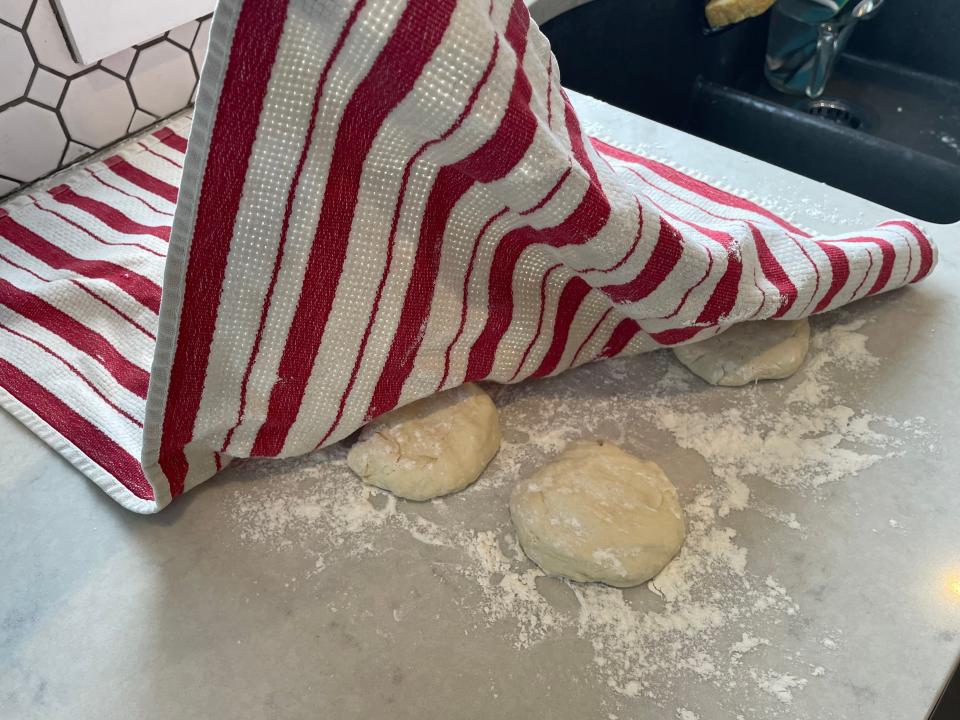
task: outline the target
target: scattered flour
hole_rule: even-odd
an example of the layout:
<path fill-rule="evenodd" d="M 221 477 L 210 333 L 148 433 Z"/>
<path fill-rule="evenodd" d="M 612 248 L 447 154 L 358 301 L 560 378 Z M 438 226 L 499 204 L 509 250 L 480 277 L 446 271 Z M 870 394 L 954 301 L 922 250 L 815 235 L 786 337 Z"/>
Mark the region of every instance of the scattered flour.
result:
<path fill-rule="evenodd" d="M 753 670 L 752 674 L 758 685 L 762 690 L 772 695 L 783 704 L 791 704 L 793 700 L 793 691 L 803 689 L 807 683 L 807 679 L 801 678 L 788 674 L 782 674 L 771 671 L 759 673 Z"/>
<path fill-rule="evenodd" d="M 751 486 L 772 482 L 782 496 L 815 501 L 820 486 L 850 478 L 872 465 L 904 451 L 905 439 L 929 436 L 922 418 L 898 420 L 850 407 L 856 400 L 836 378 L 838 368 L 868 375 L 880 363 L 867 349 L 862 320 L 817 328 L 806 366 L 790 382 L 737 389 L 707 388 L 665 353 L 612 360 L 541 382 L 489 388 L 500 408 L 505 438 L 500 452 L 477 484 L 460 494 L 428 503 L 399 503 L 391 496 L 360 484 L 345 467 L 345 449 L 339 446 L 288 463 L 282 483 L 275 478 L 277 465 L 261 465 L 270 481 L 238 484 L 231 510 L 243 542 L 284 550 L 308 547 L 314 562 L 306 578 L 332 571 L 337 562 L 380 554 L 390 539 L 403 535 L 444 556 L 444 565 L 468 581 L 470 598 L 456 607 L 464 629 L 498 626 L 519 652 L 550 639 L 580 637 L 593 649 L 592 673 L 617 696 L 671 706 L 700 684 L 728 710 L 729 717 L 778 716 L 798 717 L 792 704 L 797 694 L 825 673 L 815 649 L 809 655 L 776 645 L 787 629 L 808 631 L 800 608 L 781 579 L 750 569 L 750 552 L 727 519 L 749 508 L 793 530 L 804 530 L 802 514 L 751 499 Z M 698 454 L 714 477 L 695 485 L 679 477 L 688 537 L 678 557 L 646 586 L 628 590 L 549 579 L 525 558 L 510 530 L 505 497 L 516 480 L 560 451 L 571 439 L 605 438 L 647 457 L 662 457 L 665 444 Z M 568 591 L 575 606 L 559 608 L 540 592 L 550 586 L 550 595 Z M 819 654 L 839 648 L 834 636 L 823 637 Z M 675 709 L 678 720 L 699 720 L 697 714 L 683 707 Z M 772 661 L 796 663 L 794 668 L 770 668 Z M 393 621 L 404 622 L 403 612 L 393 610 Z M 790 535 L 801 543 L 806 534 Z"/>
<path fill-rule="evenodd" d="M 740 641 L 738 641 L 732 644 L 729 651 L 730 655 L 730 659 L 733 664 L 739 664 L 743 655 L 753 650 L 762 645 L 770 645 L 769 640 L 753 636 L 748 633 L 744 632 Z"/>
<path fill-rule="evenodd" d="M 500 549 L 497 532 L 492 531 L 480 531 L 464 546 L 476 562 L 471 573 L 481 586 L 485 599 L 482 609 L 488 621 L 498 621 L 508 617 L 516 621 L 515 647 L 524 648 L 560 627 L 562 621 L 536 587 L 536 579 L 544 575 L 539 569 L 513 570 L 516 558 L 508 558 Z"/>

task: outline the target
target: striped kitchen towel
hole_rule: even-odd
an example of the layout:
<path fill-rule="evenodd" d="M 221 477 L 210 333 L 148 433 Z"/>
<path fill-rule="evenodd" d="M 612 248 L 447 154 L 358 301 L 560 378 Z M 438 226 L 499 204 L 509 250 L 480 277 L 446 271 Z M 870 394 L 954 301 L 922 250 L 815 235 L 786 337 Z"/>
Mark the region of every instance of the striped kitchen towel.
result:
<path fill-rule="evenodd" d="M 916 224 L 895 220 L 860 233 L 815 237 L 765 209 L 659 162 L 585 136 L 548 46 L 520 0 L 223 0 L 217 9 L 194 116 L 128 144 L 113 156 L 76 170 L 52 188 L 28 192 L 0 209 L 0 402 L 127 508 L 152 513 L 238 457 L 290 457 L 335 442 L 389 409 L 472 379 L 511 382 L 553 374 L 584 362 L 709 337 L 733 323 L 768 318 L 799 318 L 919 280 L 933 269 L 937 251 Z"/>

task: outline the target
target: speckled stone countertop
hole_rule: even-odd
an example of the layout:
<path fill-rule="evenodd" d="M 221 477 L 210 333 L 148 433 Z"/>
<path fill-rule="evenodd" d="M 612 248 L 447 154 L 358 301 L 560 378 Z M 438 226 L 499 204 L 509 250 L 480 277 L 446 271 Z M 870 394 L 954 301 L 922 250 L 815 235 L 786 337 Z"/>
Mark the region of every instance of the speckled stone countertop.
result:
<path fill-rule="evenodd" d="M 440 502 L 413 505 L 365 491 L 346 469 L 342 449 L 291 462 L 238 464 L 150 518 L 125 512 L 10 417 L 0 415 L 0 718 L 81 718 L 437 718 L 706 719 L 924 717 L 960 650 L 960 490 L 957 483 L 960 331 L 955 320 L 960 294 L 960 226 L 929 226 L 941 248 L 941 264 L 928 281 L 814 321 L 815 348 L 797 377 L 738 390 L 707 388 L 662 352 L 593 365 L 545 381 L 490 389 L 501 409 L 505 447 L 475 487 Z M 614 592 L 540 577 L 511 544 L 506 498 L 513 480 L 578 437 L 605 437 L 660 463 L 678 485 L 690 529 L 689 548 L 659 585 Z M 574 96 L 586 128 L 772 202 L 799 223 L 827 232 L 888 218 L 889 210 L 583 97 Z M 795 462 L 763 448 L 780 437 L 815 454 Z M 730 434 L 705 441 L 695 430 L 703 418 L 720 418 Z M 821 472 L 816 453 L 830 459 Z"/>

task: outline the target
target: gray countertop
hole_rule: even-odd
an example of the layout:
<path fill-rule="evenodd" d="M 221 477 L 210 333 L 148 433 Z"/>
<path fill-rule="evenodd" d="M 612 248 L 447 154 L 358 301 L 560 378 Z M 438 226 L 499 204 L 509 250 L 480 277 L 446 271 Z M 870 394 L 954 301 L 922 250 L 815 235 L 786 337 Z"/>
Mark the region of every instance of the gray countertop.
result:
<path fill-rule="evenodd" d="M 735 389 L 708 388 L 663 352 L 591 365 L 545 381 L 489 388 L 501 410 L 505 445 L 477 485 L 436 503 L 404 503 L 365 489 L 346 469 L 341 448 L 292 461 L 238 464 L 150 518 L 127 513 L 7 415 L 0 421 L 0 718 L 32 718 L 564 718 L 591 719 L 923 718 L 960 650 L 960 545 L 958 328 L 954 319 L 960 293 L 960 227 L 930 226 L 941 248 L 941 264 L 928 281 L 814 320 L 815 345 L 804 369 L 788 381 Z M 603 437 L 660 463 L 679 487 L 690 532 L 684 552 L 653 585 L 621 591 L 542 578 L 513 543 L 505 500 L 513 481 L 559 450 L 568 439 Z M 731 186 L 746 188 L 807 226 L 826 231 L 873 223 L 892 214 L 875 205 L 672 130 L 575 95 L 588 131 L 617 138 L 620 144 L 663 157 Z"/>

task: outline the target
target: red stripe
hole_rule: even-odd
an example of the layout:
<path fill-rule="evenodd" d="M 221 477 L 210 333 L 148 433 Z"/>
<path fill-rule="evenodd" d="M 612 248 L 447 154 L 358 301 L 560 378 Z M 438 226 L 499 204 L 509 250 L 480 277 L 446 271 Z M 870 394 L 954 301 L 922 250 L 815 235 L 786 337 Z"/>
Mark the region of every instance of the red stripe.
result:
<path fill-rule="evenodd" d="M 288 190 L 283 219 L 271 277 L 262 306 L 257 330 L 241 383 L 239 407 L 235 422 L 226 433 L 220 452 L 226 452 L 234 433 L 245 417 L 249 378 L 258 355 L 268 314 L 284 257 L 295 198 L 307 157 L 312 146 L 320 100 L 331 68 L 339 54 L 366 0 L 360 0 L 354 7 L 339 35 L 337 40 L 320 74 L 314 93 L 313 103 L 302 150 Z"/>
<path fill-rule="evenodd" d="M 731 247 L 734 241 L 733 237 L 730 233 L 701 225 L 672 212 L 654 200 L 645 193 L 641 193 L 644 198 L 648 202 L 659 211 L 661 215 L 666 217 L 673 221 L 681 223 L 695 230 L 700 234 L 720 244 L 725 248 Z"/>
<path fill-rule="evenodd" d="M 131 219 L 114 206 L 108 204 L 94 198 L 80 195 L 67 185 L 61 185 L 49 190 L 50 194 L 59 202 L 73 206 L 93 216 L 115 231 L 128 235 L 149 235 L 165 241 L 169 239 L 170 226 L 150 226 L 142 224 Z M 163 253 L 149 250 L 155 254 L 164 257 Z"/>
<path fill-rule="evenodd" d="M 93 179 L 100 184 L 127 197 L 131 198 L 138 201 L 150 210 L 161 215 L 172 217 L 174 213 L 163 211 L 159 209 L 142 198 L 126 191 L 115 185 L 108 183 L 88 167 L 83 168 L 90 176 Z"/>
<path fill-rule="evenodd" d="M 743 265 L 738 255 L 739 249 L 735 247 L 732 236 L 725 232 L 705 227 L 693 222 L 682 218 L 668 211 L 655 202 L 650 200 L 663 214 L 687 225 L 719 244 L 726 250 L 727 262 L 725 271 L 704 307 L 697 321 L 699 323 L 713 324 L 730 313 L 738 300 L 739 294 L 739 284 L 742 277 Z"/>
<path fill-rule="evenodd" d="M 885 290 L 890 280 L 897 256 L 896 250 L 889 241 L 879 238 L 859 238 L 855 240 L 847 240 L 844 242 L 871 242 L 875 244 L 880 248 L 881 254 L 881 267 L 875 282 L 867 294 L 870 295 L 878 293 Z"/>
<path fill-rule="evenodd" d="M 52 281 L 38 274 L 32 270 L 11 260 L 7 257 L 3 255 L 0 255 L 0 260 L 22 271 L 27 273 L 45 283 L 50 283 Z"/>
<path fill-rule="evenodd" d="M 881 251 L 881 266 L 876 279 L 866 295 L 873 295 L 885 289 L 891 278 L 893 269 L 898 255 L 893 245 L 885 239 L 873 237 L 857 237 L 831 241 L 821 241 L 817 243 L 822 247 L 826 245 L 835 246 L 834 243 L 841 245 L 846 243 L 855 244 L 867 243 L 876 245 Z"/>
<path fill-rule="evenodd" d="M 696 321 L 699 324 L 714 325 L 728 316 L 736 304 L 739 294 L 739 285 L 742 275 L 743 266 L 741 260 L 735 255 L 736 249 L 728 249 L 726 254 L 727 264 L 724 273 L 714 289 Z"/>
<path fill-rule="evenodd" d="M 592 183 L 598 187 L 602 187 L 598 176 L 590 158 L 588 150 L 584 142 L 584 138 L 579 121 L 567 94 L 561 85 L 560 94 L 564 104 L 564 117 L 574 157 L 587 172 Z"/>
<path fill-rule="evenodd" d="M 488 295 L 489 314 L 486 325 L 471 349 L 468 366 L 467 380 L 486 378 L 490 374 L 498 347 L 512 320 L 514 303 L 512 292 L 513 275 L 518 261 L 523 252 L 532 245 L 539 244 L 555 247 L 572 244 L 581 244 L 596 235 L 606 225 L 610 212 L 610 203 L 598 185 L 591 184 L 577 208 L 559 225 L 540 230 L 527 226 L 511 231 L 503 237 L 494 254 L 489 282 Z"/>
<path fill-rule="evenodd" d="M 36 198 L 31 198 L 36 209 L 40 211 L 54 216 L 82 233 L 98 243 L 110 247 L 133 247 L 165 260 L 165 254 L 145 246 L 139 243 L 118 241 L 119 242 L 111 242 L 104 239 L 94 233 L 89 229 L 77 222 L 54 210 L 41 206 Z"/>
<path fill-rule="evenodd" d="M 516 265 L 526 248 L 538 243 L 556 248 L 568 245 L 579 245 L 596 236 L 609 220 L 611 208 L 587 153 L 576 115 L 561 87 L 565 105 L 565 118 L 574 158 L 588 174 L 590 183 L 578 207 L 561 224 L 545 229 L 537 229 L 527 226 L 510 231 L 501 240 L 494 253 L 488 288 L 488 318 L 485 326 L 471 349 L 468 362 L 467 380 L 486 378 L 491 371 L 499 344 L 512 320 L 513 310 L 512 283 Z"/>
<path fill-rule="evenodd" d="M 179 169 L 182 169 L 183 165 L 157 152 L 142 142 L 138 142 L 138 144 L 142 149 L 144 151 L 170 164 Z"/>
<path fill-rule="evenodd" d="M 908 283 L 910 280 L 912 271 L 914 256 L 912 244 L 909 241 L 905 243 L 908 251 L 908 257 L 907 266 L 903 277 L 898 284 L 901 285 Z M 868 256 L 872 258 L 868 252 Z"/>
<path fill-rule="evenodd" d="M 635 177 L 659 192 L 663 193 L 711 217 L 726 221 L 740 221 L 748 224 L 754 237 L 759 259 L 764 276 L 773 283 L 781 293 L 780 306 L 774 317 L 780 317 L 787 312 L 794 303 L 797 295 L 797 289 L 785 272 L 779 262 L 769 249 L 762 234 L 757 229 L 750 220 L 740 217 L 729 218 L 719 215 L 694 202 L 687 197 L 672 192 L 654 183 L 642 174 L 630 168 Z M 758 289 L 766 296 L 762 289 L 757 285 Z M 819 272 L 814 264 L 814 272 Z"/>
<path fill-rule="evenodd" d="M 79 369 L 59 354 L 39 341 L 20 332 L 4 324 L 0 324 L 0 328 L 15 336 L 32 344 L 48 355 L 59 361 L 65 366 L 106 404 L 117 413 L 138 427 L 143 428 L 143 423 L 120 407 L 111 400 L 85 376 L 81 373 Z"/>
<path fill-rule="evenodd" d="M 713 254 L 710 248 L 706 246 L 706 250 L 708 261 L 707 266 L 701 278 L 692 286 L 688 288 L 681 299 L 672 312 L 662 319 L 670 319 L 678 315 L 686 303 L 692 292 L 701 286 L 711 275 L 714 262 Z"/>
<path fill-rule="evenodd" d="M 119 384 L 142 399 L 146 397 L 149 374 L 131 362 L 104 337 L 39 297 L 21 289 L 0 277 L 0 304 L 5 305 L 18 314 L 57 335 L 78 350 L 84 353 L 104 367 Z"/>
<path fill-rule="evenodd" d="M 817 313 L 827 308 L 837 294 L 847 282 L 850 272 L 848 257 L 841 249 L 826 243 L 817 242 L 817 244 L 827 256 L 832 269 L 832 277 L 831 284 L 826 293 L 814 308 L 813 313 Z"/>
<path fill-rule="evenodd" d="M 499 51 L 499 36 L 495 36 L 492 51 L 484 72 L 472 91 L 467 103 L 454 123 L 437 138 L 433 139 L 422 145 L 408 161 L 403 171 L 400 190 L 395 207 L 390 233 L 388 237 L 386 258 L 372 307 L 347 385 L 341 396 L 336 414 L 332 423 L 320 439 L 318 446 L 322 446 L 339 425 L 346 405 L 355 383 L 378 311 L 384 288 L 392 266 L 394 244 L 407 187 L 412 168 L 427 149 L 448 138 L 460 127 L 472 110 L 481 90 L 486 84 L 496 63 Z M 439 266 L 440 247 L 436 248 L 436 265 Z"/>
<path fill-rule="evenodd" d="M 670 182 L 716 203 L 758 214 L 770 220 L 781 227 L 801 237 L 809 237 L 811 235 L 763 207 L 746 199 L 720 189 L 678 171 L 664 164 L 607 144 L 596 138 L 591 138 L 591 142 L 599 152 L 619 160 L 643 165 Z"/>
<path fill-rule="evenodd" d="M 541 209 L 553 198 L 563 185 L 566 180 L 570 175 L 572 171 L 572 166 L 568 166 L 545 196 L 534 206 L 518 213 L 522 217 L 533 213 Z"/>
<path fill-rule="evenodd" d="M 644 225 L 642 207 L 638 196 L 634 196 L 637 207 L 638 217 L 637 230 L 632 245 L 624 255 L 614 264 L 606 268 L 594 267 L 579 269 L 576 271 L 580 273 L 598 272 L 606 274 L 615 271 L 624 265 L 633 255 L 639 246 Z"/>
<path fill-rule="evenodd" d="M 781 296 L 778 310 L 773 317 L 780 317 L 790 310 L 797 297 L 797 289 L 767 245 L 764 236 L 751 221 L 740 219 L 748 225 L 754 238 L 759 260 L 763 274 L 778 290 Z M 654 189 L 667 195 L 712 217 L 729 221 L 730 219 L 715 214 L 687 198 L 671 192 L 653 183 L 640 173 L 630 168 L 631 172 L 639 179 Z M 717 231 L 706 232 L 706 229 L 684 220 L 688 224 L 709 236 Z M 732 242 L 732 237 L 724 232 L 726 243 Z M 755 284 L 766 299 L 766 294 L 755 281 Z M 667 213 L 674 217 L 679 217 L 671 213 Z M 657 205 L 665 213 L 664 209 Z"/>
<path fill-rule="evenodd" d="M 689 326 L 669 330 L 658 333 L 651 333 L 650 337 L 658 343 L 665 346 L 670 346 L 679 344 L 687 341 L 693 338 L 706 328 L 703 326 Z"/>
<path fill-rule="evenodd" d="M 145 500 L 154 500 L 153 489 L 144 476 L 140 463 L 101 430 L 79 414 L 39 383 L 6 360 L 0 358 L 0 383 L 9 393 L 110 475 L 116 479 L 134 495 Z"/>
<path fill-rule="evenodd" d="M 798 296 L 798 292 L 796 287 L 768 247 L 761 231 L 752 224 L 748 224 L 753 236 L 762 272 L 765 278 L 776 287 L 780 295 L 779 306 L 773 317 L 778 318 L 786 314 L 794 304 Z"/>
<path fill-rule="evenodd" d="M 178 188 L 134 166 L 120 156 L 112 156 L 104 161 L 104 165 L 112 172 L 138 187 L 166 200 L 171 203 L 176 203 L 178 192 Z M 228 114 L 237 115 L 236 110 Z M 234 66 L 231 60 L 231 69 Z"/>
<path fill-rule="evenodd" d="M 932 269 L 934 264 L 934 249 L 932 244 L 925 234 L 915 225 L 909 222 L 900 220 L 896 220 L 880 224 L 880 227 L 887 226 L 897 226 L 906 229 L 916 240 L 919 246 L 921 258 L 917 273 L 911 282 L 916 282 L 927 276 Z"/>
<path fill-rule="evenodd" d="M 549 375 L 555 371 L 563 355 L 569 336 L 570 328 L 583 301 L 589 293 L 592 287 L 581 278 L 576 276 L 569 280 L 561 294 L 555 317 L 553 336 L 550 346 L 539 367 L 532 373 L 531 377 L 541 377 Z"/>
<path fill-rule="evenodd" d="M 107 307 L 124 320 L 151 340 L 156 341 L 156 335 L 150 331 L 108 300 L 100 296 L 87 287 L 79 280 L 71 277 L 70 282 L 86 294 L 93 298 Z"/>
<path fill-rule="evenodd" d="M 69 271 L 89 278 L 106 280 L 115 285 L 146 307 L 155 312 L 159 310 L 161 290 L 159 286 L 149 279 L 124 267 L 108 261 L 80 259 L 70 254 L 13 220 L 10 216 L 0 217 L 0 235 L 24 251 L 53 268 Z"/>
<path fill-rule="evenodd" d="M 641 329 L 641 326 L 634 320 L 630 318 L 625 318 L 618 323 L 604 347 L 597 358 L 610 358 L 618 355 Z"/>
<path fill-rule="evenodd" d="M 621 284 L 603 286 L 599 289 L 612 300 L 619 304 L 638 302 L 648 296 L 658 288 L 677 265 L 683 253 L 684 243 L 682 236 L 666 219 L 661 218 L 658 240 L 647 261 L 639 273 L 631 280 Z"/>
<path fill-rule="evenodd" d="M 553 55 L 551 52 L 548 58 L 546 96 L 547 121 L 547 125 L 552 128 L 552 99 L 553 81 L 552 77 L 553 71 Z"/>
<path fill-rule="evenodd" d="M 654 189 L 658 192 L 668 196 L 709 216 L 727 222 L 753 222 L 750 218 L 735 213 L 731 215 L 720 215 L 693 201 L 688 193 L 682 194 L 673 192 L 652 181 L 647 177 L 633 168 L 627 168 L 634 176 L 648 186 Z M 643 195 L 649 198 L 648 194 Z"/>
<path fill-rule="evenodd" d="M 156 339 L 154 334 L 138 323 L 114 305 L 98 295 L 94 293 L 79 280 L 75 278 L 69 278 L 70 283 L 77 287 L 82 291 L 110 309 L 152 340 Z M 28 268 L 17 263 L 0 254 L 0 260 L 20 270 L 29 274 L 44 283 L 50 283 L 54 281 L 41 276 Z"/>
<path fill-rule="evenodd" d="M 869 252 L 867 253 L 868 263 L 864 276 L 851 295 L 851 301 L 858 298 L 861 289 L 862 289 L 870 275 L 873 265 L 873 254 Z"/>
<path fill-rule="evenodd" d="M 454 0 L 412 0 L 405 8 L 393 32 L 365 78 L 361 81 L 344 111 L 330 163 L 338 172 L 328 178 L 314 240 L 306 266 L 304 283 L 278 370 L 278 379 L 271 392 L 266 420 L 259 430 L 251 452 L 254 456 L 274 456 L 281 452 L 288 433 L 295 420 L 320 347 L 340 279 L 358 198 L 363 166 L 374 140 L 388 115 L 409 93 L 442 39 L 456 4 Z"/>
<path fill-rule="evenodd" d="M 517 63 L 510 96 L 502 119 L 494 134 L 479 148 L 457 163 L 441 168 L 437 174 L 426 203 L 411 279 L 408 284 L 400 319 L 383 371 L 374 390 L 367 412 L 367 417 L 375 417 L 396 406 L 405 381 L 412 370 L 422 339 L 421 329 L 425 326 L 432 303 L 443 235 L 453 209 L 461 197 L 476 184 L 492 182 L 507 175 L 521 159 L 532 142 L 536 131 L 536 120 L 529 108 L 532 88 L 522 68 L 530 19 L 525 5 L 514 1 L 504 37 L 515 53 Z"/>
<path fill-rule="evenodd" d="M 571 363 L 571 367 L 576 365 L 580 355 L 588 343 L 595 335 L 605 320 L 613 310 L 613 307 L 608 307 L 606 311 L 601 316 L 597 321 L 591 330 L 581 343 L 574 355 Z"/>
<path fill-rule="evenodd" d="M 752 272 L 754 285 L 756 289 L 761 295 L 761 300 L 756 310 L 749 315 L 745 320 L 751 320 L 757 317 L 764 308 L 768 300 L 767 294 L 757 280 L 757 268 L 755 265 Z"/>
<path fill-rule="evenodd" d="M 791 238 L 809 263 L 814 271 L 815 279 L 815 284 L 813 292 L 801 311 L 802 316 L 806 314 L 808 309 L 818 295 L 821 282 L 820 270 L 818 264 L 813 260 L 803 242 L 795 238 Z"/>
<path fill-rule="evenodd" d="M 186 154 L 188 143 L 186 138 L 180 136 L 168 128 L 164 128 L 154 132 L 153 135 L 164 144 L 173 149 L 181 153 Z"/>
<path fill-rule="evenodd" d="M 734 245 L 733 237 L 728 233 L 703 226 L 675 215 L 648 197 L 648 201 L 664 215 L 681 222 L 721 245 L 726 250 L 727 262 L 725 270 L 697 319 L 696 323 L 710 325 L 715 324 L 730 313 L 735 305 L 739 296 L 739 285 L 742 275 L 742 262 L 738 255 L 739 250 Z M 643 179 L 641 175 L 631 168 L 631 172 Z"/>
<path fill-rule="evenodd" d="M 175 497 L 183 491 L 188 466 L 184 449 L 191 440 L 203 389 L 233 229 L 264 100 L 286 18 L 287 2 L 244 2 L 238 19 L 219 102 L 199 197 L 197 213 L 184 280 L 184 295 L 175 354 L 170 374 L 158 462 L 169 481 L 171 496 Z"/>
<path fill-rule="evenodd" d="M 540 289 L 540 300 L 538 322 L 534 333 L 525 349 L 515 370 L 508 382 L 512 382 L 521 371 L 533 347 L 539 338 L 542 331 L 543 321 L 546 309 L 546 291 L 547 283 L 550 277 L 555 270 L 562 267 L 563 263 L 557 263 L 546 270 L 541 278 Z"/>
<path fill-rule="evenodd" d="M 486 222 L 475 239 L 463 282 L 461 304 L 461 315 L 458 329 L 455 335 L 446 348 L 444 359 L 444 373 L 436 388 L 438 392 L 444 387 L 449 376 L 451 356 L 452 351 L 464 331 L 467 315 L 467 305 L 469 285 L 481 241 L 489 228 L 494 222 L 508 212 L 508 208 L 504 207 Z"/>

